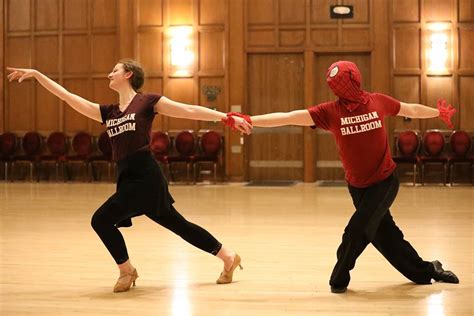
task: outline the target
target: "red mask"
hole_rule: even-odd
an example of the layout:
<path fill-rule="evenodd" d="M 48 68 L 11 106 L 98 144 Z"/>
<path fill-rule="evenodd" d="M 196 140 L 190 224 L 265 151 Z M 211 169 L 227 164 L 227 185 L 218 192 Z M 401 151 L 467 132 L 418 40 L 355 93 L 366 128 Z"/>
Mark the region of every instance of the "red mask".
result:
<path fill-rule="evenodd" d="M 360 71 L 354 63 L 347 61 L 337 61 L 330 66 L 326 75 L 326 79 L 329 86 L 335 95 L 339 97 L 339 102 L 347 108 L 351 112 L 358 108 L 360 104 L 366 104 L 369 99 L 368 93 L 360 89 L 361 79 Z"/>

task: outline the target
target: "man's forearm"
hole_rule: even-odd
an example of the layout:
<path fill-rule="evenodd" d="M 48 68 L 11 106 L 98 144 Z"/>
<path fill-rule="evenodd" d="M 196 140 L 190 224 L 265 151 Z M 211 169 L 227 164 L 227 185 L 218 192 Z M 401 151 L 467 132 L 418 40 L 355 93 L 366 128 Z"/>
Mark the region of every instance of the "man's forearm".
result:
<path fill-rule="evenodd" d="M 292 125 L 292 121 L 291 123 L 290 120 L 288 113 L 277 112 L 275 113 L 271 113 L 269 114 L 252 116 L 251 118 L 253 126 L 260 127 L 274 127 L 288 125 Z"/>
<path fill-rule="evenodd" d="M 411 110 L 408 117 L 413 118 L 432 118 L 437 117 L 439 116 L 439 112 L 437 109 L 426 106 L 419 104 L 412 104 L 411 109 Z"/>

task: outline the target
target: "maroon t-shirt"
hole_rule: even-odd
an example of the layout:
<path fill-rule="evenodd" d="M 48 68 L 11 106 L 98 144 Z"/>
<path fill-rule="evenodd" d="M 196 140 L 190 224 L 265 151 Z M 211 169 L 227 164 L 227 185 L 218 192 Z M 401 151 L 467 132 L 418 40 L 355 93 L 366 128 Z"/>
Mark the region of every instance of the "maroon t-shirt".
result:
<path fill-rule="evenodd" d="M 135 95 L 123 113 L 119 110 L 119 104 L 104 105 L 100 105 L 102 124 L 106 124 L 108 133 L 111 143 L 113 156 L 114 160 L 119 161 L 134 153 L 138 150 L 149 146 L 152 123 L 154 118 L 154 106 L 162 96 L 156 94 L 140 93 Z"/>
<path fill-rule="evenodd" d="M 334 135 L 340 156 L 345 172 L 346 181 L 352 186 L 361 188 L 370 186 L 386 178 L 392 173 L 396 166 L 392 159 L 387 137 L 384 126 L 384 117 L 397 115 L 400 109 L 400 102 L 388 96 L 378 93 L 369 93 L 369 100 L 366 104 L 362 104 L 351 112 L 336 101 L 324 103 L 312 107 L 308 109 L 316 127 L 328 130 Z"/>

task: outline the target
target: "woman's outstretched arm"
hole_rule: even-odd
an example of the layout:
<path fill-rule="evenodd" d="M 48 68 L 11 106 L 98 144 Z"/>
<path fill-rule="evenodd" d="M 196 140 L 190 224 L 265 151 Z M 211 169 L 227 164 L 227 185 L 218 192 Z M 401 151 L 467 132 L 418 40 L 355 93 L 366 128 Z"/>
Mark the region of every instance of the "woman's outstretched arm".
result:
<path fill-rule="evenodd" d="M 49 91 L 65 102 L 80 113 L 101 123 L 102 121 L 99 104 L 91 102 L 81 97 L 70 92 L 60 85 L 40 72 L 34 69 L 13 68 L 7 67 L 7 69 L 10 73 L 8 75 L 8 79 L 10 82 L 17 80 L 21 83 L 25 79 L 30 78 L 34 78 L 44 87 Z"/>
<path fill-rule="evenodd" d="M 194 120 L 211 121 L 220 121 L 228 117 L 225 113 L 209 109 L 205 107 L 201 106 L 184 104 L 184 103 L 177 102 L 163 96 L 157 103 L 154 108 L 155 112 L 159 113 L 163 115 L 177 118 L 181 118 Z M 233 117 L 235 121 L 235 126 L 239 131 L 244 133 L 249 134 L 252 127 L 245 119 L 238 117 Z"/>

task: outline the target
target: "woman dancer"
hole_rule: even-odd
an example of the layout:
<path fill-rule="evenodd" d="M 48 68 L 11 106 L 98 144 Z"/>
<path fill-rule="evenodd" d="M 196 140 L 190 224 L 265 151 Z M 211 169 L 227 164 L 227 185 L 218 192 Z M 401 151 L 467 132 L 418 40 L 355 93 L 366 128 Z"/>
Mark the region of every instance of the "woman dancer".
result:
<path fill-rule="evenodd" d="M 110 88 L 119 94 L 119 104 L 101 105 L 89 101 L 68 91 L 57 83 L 38 71 L 33 69 L 7 68 L 9 72 L 8 78 L 10 82 L 17 79 L 19 83 L 28 78 L 34 78 L 44 87 L 80 113 L 105 125 L 112 145 L 113 156 L 118 166 L 117 190 L 94 214 L 91 221 L 92 226 L 114 259 L 119 269 L 119 277 L 114 287 L 113 292 L 127 292 L 138 277 L 137 271 L 130 261 L 124 239 L 118 228 L 132 226 L 131 217 L 145 215 L 157 223 L 170 230 L 200 249 L 216 256 L 224 262 L 224 268 L 216 283 L 223 284 L 232 282 L 233 273 L 242 260 L 235 252 L 224 246 L 206 230 L 186 220 L 173 206 L 174 201 L 168 190 L 168 186 L 160 168 L 150 152 L 149 145 L 152 122 L 156 113 L 172 117 L 208 121 L 222 121 L 227 125 L 244 133 L 250 133 L 251 125 L 241 118 L 228 118 L 226 114 L 199 106 L 194 106 L 176 102 L 159 95 L 138 92 L 144 82 L 144 70 L 135 60 L 125 59 L 118 62 L 108 76 Z"/>

